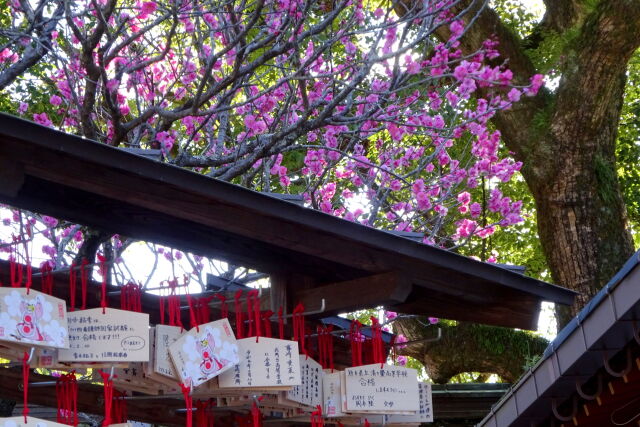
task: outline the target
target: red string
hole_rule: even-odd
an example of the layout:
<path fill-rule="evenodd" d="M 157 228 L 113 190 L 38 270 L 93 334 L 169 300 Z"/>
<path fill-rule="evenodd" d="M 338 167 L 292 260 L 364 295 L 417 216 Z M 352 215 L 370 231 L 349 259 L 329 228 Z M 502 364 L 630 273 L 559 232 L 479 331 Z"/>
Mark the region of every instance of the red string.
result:
<path fill-rule="evenodd" d="M 17 262 L 18 250 L 17 246 L 11 246 L 11 253 L 9 257 L 10 269 L 10 278 L 12 287 L 20 287 L 22 282 L 23 266 Z M 13 236 L 14 241 L 16 240 L 16 236 Z"/>
<path fill-rule="evenodd" d="M 304 307 L 302 303 L 300 303 L 294 308 L 293 318 L 294 340 L 298 342 L 300 347 L 300 353 L 308 356 L 308 354 L 305 345 L 306 331 L 305 326 L 304 311 Z"/>
<path fill-rule="evenodd" d="M 197 304 L 197 308 L 196 312 L 197 320 L 200 325 L 210 322 L 211 318 L 210 303 L 214 296 L 210 296 L 208 297 L 202 297 L 198 298 L 196 304 Z"/>
<path fill-rule="evenodd" d="M 324 426 L 323 422 L 322 411 L 322 407 L 319 405 L 316 406 L 317 409 L 311 413 L 311 427 L 322 427 Z"/>
<path fill-rule="evenodd" d="M 350 335 L 349 333 L 351 347 L 352 359 L 352 367 L 362 366 L 362 336 L 360 332 L 361 327 L 361 323 L 357 320 L 353 320 L 350 327 Z"/>
<path fill-rule="evenodd" d="M 98 254 L 97 256 L 99 261 L 99 270 L 102 277 L 101 290 L 101 301 L 102 313 L 105 314 L 107 306 L 107 275 L 106 258 L 102 255 Z"/>
<path fill-rule="evenodd" d="M 278 319 L 279 337 L 280 339 L 284 339 L 284 327 L 283 314 L 283 310 L 282 306 L 280 306 L 278 312 Z"/>
<path fill-rule="evenodd" d="M 266 310 L 262 315 L 264 331 L 264 335 L 267 337 L 271 338 L 272 336 L 272 331 L 271 320 L 270 320 L 274 313 L 270 310 Z"/>
<path fill-rule="evenodd" d="M 228 318 L 228 308 L 225 295 L 220 293 L 216 293 L 218 294 L 214 294 L 214 298 L 220 299 L 221 303 L 220 309 L 221 313 L 221 318 Z"/>
<path fill-rule="evenodd" d="M 82 305 L 81 310 L 86 310 L 87 294 L 88 270 L 87 269 L 88 262 L 86 258 L 83 258 L 81 264 L 81 289 Z"/>
<path fill-rule="evenodd" d="M 111 413 L 112 409 L 113 397 L 113 391 L 114 391 L 112 378 L 110 380 L 110 374 L 100 371 L 100 374 L 103 380 L 104 388 L 104 397 L 105 413 L 103 422 L 102 426 L 105 427 L 109 426 L 112 422 Z"/>
<path fill-rule="evenodd" d="M 165 323 L 165 297 L 161 295 L 160 295 L 158 299 L 159 303 L 160 324 L 164 325 Z"/>
<path fill-rule="evenodd" d="M 214 402 L 212 398 L 208 401 L 201 401 L 199 400 L 195 402 L 196 412 L 196 427 L 214 427 L 214 417 L 209 408 L 214 407 Z"/>
<path fill-rule="evenodd" d="M 333 358 L 333 324 L 326 327 L 318 326 L 318 343 L 319 357 L 320 363 L 324 369 L 330 369 L 333 371 L 334 367 Z"/>
<path fill-rule="evenodd" d="M 328 327 L 329 334 L 328 345 L 329 363 L 329 367 L 332 373 L 334 370 L 334 338 L 332 333 L 333 329 L 333 325 Z"/>
<path fill-rule="evenodd" d="M 75 375 L 75 371 L 71 371 L 69 375 L 71 380 L 71 389 L 70 394 L 73 404 L 73 426 L 77 426 L 79 421 L 78 418 L 77 397 L 78 395 L 78 384 Z"/>
<path fill-rule="evenodd" d="M 29 413 L 28 402 L 28 396 L 29 374 L 30 373 L 29 358 L 30 356 L 28 352 L 24 352 L 22 367 L 23 379 L 23 407 L 22 414 L 24 417 L 24 421 L 26 425 L 27 421 L 27 417 Z"/>
<path fill-rule="evenodd" d="M 57 415 L 57 422 L 59 423 L 76 426 L 78 424 L 77 405 L 78 384 L 75 375 L 75 371 L 73 371 L 68 374 L 62 375 L 56 380 L 56 397 L 58 410 Z"/>
<path fill-rule="evenodd" d="M 256 343 L 258 340 L 261 335 L 261 325 L 260 306 L 259 297 L 258 299 L 259 291 L 257 290 L 252 290 L 248 292 L 247 301 L 247 312 L 249 320 L 249 332 L 247 336 L 254 336 L 252 329 L 252 324 L 255 324 L 255 329 Z"/>
<path fill-rule="evenodd" d="M 75 269 L 76 267 L 75 263 L 72 263 L 69 272 L 69 283 L 70 305 L 70 310 L 72 313 L 75 309 L 76 299 L 76 291 L 77 277 Z"/>
<path fill-rule="evenodd" d="M 187 386 L 180 382 L 180 386 L 184 397 L 186 408 L 186 427 L 192 427 L 193 421 L 193 405 L 191 393 L 191 387 Z"/>
<path fill-rule="evenodd" d="M 257 404 L 254 399 L 254 401 L 252 405 L 251 412 L 253 423 L 253 427 L 261 427 L 262 425 L 262 414 L 259 409 Z M 262 395 L 259 399 L 260 400 L 262 399 Z"/>
<path fill-rule="evenodd" d="M 193 302 L 191 297 L 190 294 L 186 294 L 186 296 L 188 304 L 190 317 L 190 327 L 191 329 L 196 328 L 196 331 L 199 332 L 199 325 L 196 318 L 195 311 L 193 306 Z"/>
<path fill-rule="evenodd" d="M 381 369 L 384 364 L 385 360 L 385 356 L 384 345 L 382 338 L 382 329 L 380 324 L 377 318 L 372 316 L 371 318 L 372 324 L 371 328 L 372 334 L 373 360 L 374 358 L 373 363 L 381 363 Z"/>
<path fill-rule="evenodd" d="M 177 294 L 168 296 L 169 310 L 169 324 L 172 326 L 178 326 L 182 329 L 184 329 L 182 322 L 180 306 L 180 298 Z"/>
<path fill-rule="evenodd" d="M 318 361 L 323 368 L 326 369 L 327 362 L 326 361 L 326 348 L 324 332 L 325 328 L 319 325 L 317 327 L 318 356 Z"/>
<path fill-rule="evenodd" d="M 127 413 L 127 409 L 125 397 L 127 393 L 114 390 L 113 403 L 113 407 L 112 409 L 114 422 L 118 424 L 126 423 L 128 418 Z"/>
<path fill-rule="evenodd" d="M 53 288 L 53 283 L 54 277 L 53 279 L 52 269 L 48 262 L 42 266 L 41 271 L 41 280 L 42 292 L 52 296 Z"/>
<path fill-rule="evenodd" d="M 26 280 L 25 287 L 27 290 L 27 295 L 29 295 L 32 283 L 32 271 L 31 258 L 29 254 L 29 244 L 27 240 L 24 240 L 23 246 L 25 254 L 26 272 Z M 30 238 L 31 235 L 31 227 L 27 225 L 27 233 Z"/>
<path fill-rule="evenodd" d="M 122 310 L 137 312 L 142 312 L 141 302 L 142 292 L 142 287 L 134 283 L 129 282 L 121 287 L 120 300 Z"/>
<path fill-rule="evenodd" d="M 238 339 L 244 338 L 244 326 L 243 313 L 241 308 L 240 299 L 242 295 L 243 291 L 239 290 L 235 293 L 234 300 L 234 304 L 236 325 L 236 335 Z"/>
<path fill-rule="evenodd" d="M 254 322 L 253 313 L 253 290 L 252 290 L 247 293 L 247 296 L 246 300 L 247 306 L 248 330 L 248 331 L 246 336 L 249 337 L 254 336 L 253 327 Z"/>
<path fill-rule="evenodd" d="M 367 418 L 366 420 L 365 418 L 364 423 L 364 427 L 370 427 L 370 424 Z"/>
<path fill-rule="evenodd" d="M 65 392 L 63 390 L 64 383 L 63 381 L 67 375 L 61 375 L 56 381 L 56 396 L 57 410 L 56 417 L 58 423 L 64 423 L 64 402 L 63 396 Z"/>

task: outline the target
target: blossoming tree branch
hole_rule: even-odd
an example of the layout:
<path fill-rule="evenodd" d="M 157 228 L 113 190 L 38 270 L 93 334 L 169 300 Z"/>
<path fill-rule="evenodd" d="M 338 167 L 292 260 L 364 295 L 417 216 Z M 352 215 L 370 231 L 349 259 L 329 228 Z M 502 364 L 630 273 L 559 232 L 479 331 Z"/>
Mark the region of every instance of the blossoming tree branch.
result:
<path fill-rule="evenodd" d="M 456 8 L 459 2 L 427 0 L 412 3 L 356 0 L 302 0 L 144 1 L 116 0 L 48 1 L 12 0 L 4 4 L 0 38 L 0 88 L 13 113 L 46 125 L 114 146 L 161 150 L 163 161 L 260 191 L 301 194 L 309 207 L 372 227 L 422 233 L 425 243 L 451 249 L 521 221 L 520 202 L 504 196 L 501 188 L 522 167 L 501 147 L 500 134 L 487 124 L 497 111 L 511 108 L 522 96 L 534 96 L 543 82 L 538 74 L 525 86 L 515 86 L 505 58 L 498 58 L 495 41 L 488 38 L 477 52 L 462 54 L 459 40 L 466 30 L 462 17 L 474 25 L 468 14 L 483 7 Z M 29 213 L 8 215 L 4 210 L 4 225 L 13 235 L 27 223 L 52 242 L 42 249 L 56 269 L 69 264 L 91 233 L 78 225 Z M 118 251 L 111 238 L 104 236 L 93 251 Z M 433 33 L 445 25 L 451 33 L 450 40 L 440 43 Z M 478 188 L 490 188 L 486 198 Z"/>

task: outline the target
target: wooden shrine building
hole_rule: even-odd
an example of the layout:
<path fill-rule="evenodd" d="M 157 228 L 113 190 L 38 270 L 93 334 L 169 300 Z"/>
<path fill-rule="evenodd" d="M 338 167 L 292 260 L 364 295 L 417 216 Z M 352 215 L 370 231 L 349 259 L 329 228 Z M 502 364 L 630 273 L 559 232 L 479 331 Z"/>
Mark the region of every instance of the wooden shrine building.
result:
<path fill-rule="evenodd" d="M 265 305 L 275 311 L 281 305 L 290 314 L 294 303 L 302 302 L 316 319 L 354 310 L 382 306 L 397 312 L 526 329 L 536 328 L 541 301 L 565 304 L 573 303 L 574 292 L 497 266 L 481 262 L 411 240 L 393 233 L 378 230 L 328 215 L 270 195 L 260 193 L 106 145 L 63 133 L 1 113 L 0 118 L 0 203 L 67 220 L 107 232 L 164 245 L 184 251 L 246 267 L 269 275 L 271 285 Z M 142 399 L 130 401 L 129 418 L 165 424 L 181 424 L 182 415 L 174 411 L 181 403 Z M 0 396 L 6 396 L 19 377 L 19 370 L 0 369 Z M 89 403 L 99 401 L 100 388 L 86 384 L 81 393 L 84 404 L 79 410 L 90 412 Z M 55 407 L 55 395 L 34 390 L 30 394 L 36 404 Z M 157 302 L 154 295 L 146 294 L 142 308 L 157 320 Z M 64 298 L 66 286 L 63 276 L 55 275 L 55 287 Z M 7 263 L 0 263 L 0 273 L 7 274 Z M 324 310 L 319 310 L 323 298 Z"/>

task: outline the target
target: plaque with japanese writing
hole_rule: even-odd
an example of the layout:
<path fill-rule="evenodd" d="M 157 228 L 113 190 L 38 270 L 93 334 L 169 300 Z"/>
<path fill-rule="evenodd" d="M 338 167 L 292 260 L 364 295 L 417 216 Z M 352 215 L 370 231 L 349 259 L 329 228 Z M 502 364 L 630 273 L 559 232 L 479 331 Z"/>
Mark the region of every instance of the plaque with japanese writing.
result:
<path fill-rule="evenodd" d="M 0 427 L 65 427 L 67 425 L 47 420 L 40 419 L 33 417 L 27 417 L 27 421 L 25 424 L 25 419 L 22 415 L 18 417 L 0 418 Z"/>
<path fill-rule="evenodd" d="M 385 420 L 387 424 L 399 424 L 404 425 L 408 423 L 414 423 L 418 424 L 428 422 L 433 422 L 432 399 L 432 393 L 431 384 L 421 382 L 418 383 L 419 389 L 419 402 L 420 406 L 418 411 L 413 415 L 387 415 Z"/>
<path fill-rule="evenodd" d="M 148 314 L 109 308 L 103 313 L 102 308 L 68 312 L 69 336 L 69 349 L 59 350 L 58 355 L 59 362 L 149 362 L 149 318 Z"/>
<path fill-rule="evenodd" d="M 301 384 L 296 386 L 291 390 L 286 393 L 286 398 L 292 401 L 313 407 L 323 404 L 322 400 L 323 384 L 322 386 L 323 369 L 321 365 L 311 358 L 305 355 L 299 355 L 300 365 Z"/>
<path fill-rule="evenodd" d="M 417 376 L 417 371 L 414 369 L 390 365 L 373 364 L 358 367 L 346 368 L 345 373 L 346 406 L 348 411 L 359 412 L 363 411 L 382 412 L 413 412 L 418 411 L 420 406 L 418 394 L 419 394 Z"/>
<path fill-rule="evenodd" d="M 58 348 L 68 348 L 69 344 L 66 305 L 65 301 L 37 291 L 24 288 L 0 288 L 0 340 L 18 343 L 25 345 Z"/>
<path fill-rule="evenodd" d="M 341 373 L 337 371 L 332 372 L 325 372 L 323 378 L 323 415 L 326 417 L 338 417 L 343 416 L 341 401 L 342 400 L 341 385 Z"/>
<path fill-rule="evenodd" d="M 285 389 L 289 386 L 299 385 L 301 381 L 300 374 L 300 363 L 298 355 L 298 343 L 293 341 L 262 337 L 258 339 L 254 337 L 237 340 L 241 362 L 218 378 L 220 388 L 243 387 L 271 387 Z"/>
<path fill-rule="evenodd" d="M 181 381 L 185 384 L 190 384 L 195 387 L 223 373 L 239 363 L 239 352 L 236 340 L 227 318 L 204 324 L 185 333 L 169 347 L 169 354 Z"/>
<path fill-rule="evenodd" d="M 155 356 L 153 362 L 153 370 L 157 373 L 170 378 L 176 378 L 178 377 L 174 370 L 173 364 L 169 355 L 169 347 L 180 338 L 183 332 L 181 327 L 157 324 L 155 328 Z"/>

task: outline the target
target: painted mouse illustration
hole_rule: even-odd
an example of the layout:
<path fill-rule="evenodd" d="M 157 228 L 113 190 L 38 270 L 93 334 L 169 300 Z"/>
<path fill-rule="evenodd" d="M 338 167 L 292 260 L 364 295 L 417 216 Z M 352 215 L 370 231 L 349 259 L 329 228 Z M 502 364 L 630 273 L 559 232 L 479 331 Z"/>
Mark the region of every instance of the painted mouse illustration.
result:
<path fill-rule="evenodd" d="M 38 324 L 43 315 L 43 307 L 41 301 L 36 298 L 30 301 L 22 300 L 20 304 L 20 312 L 23 320 L 17 324 L 17 328 L 19 335 L 26 339 L 37 341 L 44 341 L 44 337 L 40 332 Z"/>
<path fill-rule="evenodd" d="M 214 338 L 210 332 L 203 338 L 201 338 L 196 341 L 197 348 L 203 359 L 200 365 L 200 369 L 204 375 L 209 375 L 216 372 L 226 365 L 225 361 L 221 362 L 214 353 L 216 346 Z"/>

